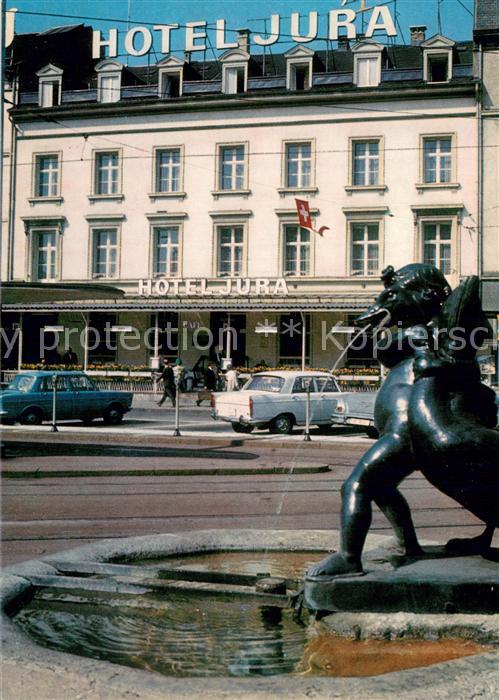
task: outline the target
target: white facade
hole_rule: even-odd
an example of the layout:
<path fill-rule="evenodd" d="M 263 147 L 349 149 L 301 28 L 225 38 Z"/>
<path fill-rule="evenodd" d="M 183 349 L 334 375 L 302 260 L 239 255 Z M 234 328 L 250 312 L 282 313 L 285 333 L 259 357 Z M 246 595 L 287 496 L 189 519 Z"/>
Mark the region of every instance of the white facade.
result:
<path fill-rule="evenodd" d="M 380 289 L 379 274 L 388 263 L 396 267 L 417 261 L 439 264 L 454 287 L 461 277 L 478 272 L 477 209 L 478 204 L 476 103 L 472 89 L 437 92 L 423 89 L 362 93 L 357 101 L 352 91 L 307 92 L 313 81 L 309 72 L 302 92 L 254 98 L 248 93 L 215 100 L 197 96 L 195 100 L 144 109 L 112 105 L 68 109 L 47 120 L 42 110 L 18 111 L 14 263 L 9 278 L 20 281 L 73 282 L 98 281 L 125 289 L 129 305 L 118 308 L 119 324 L 148 326 L 154 312 L 174 310 L 191 335 L 198 325 L 209 326 L 210 311 L 223 311 L 222 299 L 231 313 L 247 313 L 245 354 L 250 365 L 263 359 L 271 366 L 283 360 L 278 338 L 252 335 L 256 322 L 278 323 L 279 312 L 311 312 L 312 342 L 309 360 L 314 366 L 331 367 L 340 351 L 324 341 L 322 320 L 326 329 L 367 305 Z M 297 241 L 292 228 L 298 224 L 294 197 L 308 200 L 315 228 L 329 226 L 323 236 L 312 233 Z M 120 349 L 117 361 L 144 364 L 150 355 L 142 345 L 135 351 Z M 157 278 L 170 280 L 169 291 L 158 296 L 149 293 Z M 190 340 L 182 352 L 190 364 L 199 354 Z M 233 280 L 234 293 L 222 295 L 228 277 Z M 84 317 L 73 309 L 72 321 L 81 327 Z M 311 56 L 307 56 L 307 72 L 312 70 Z M 183 279 L 178 288 L 171 281 Z"/>

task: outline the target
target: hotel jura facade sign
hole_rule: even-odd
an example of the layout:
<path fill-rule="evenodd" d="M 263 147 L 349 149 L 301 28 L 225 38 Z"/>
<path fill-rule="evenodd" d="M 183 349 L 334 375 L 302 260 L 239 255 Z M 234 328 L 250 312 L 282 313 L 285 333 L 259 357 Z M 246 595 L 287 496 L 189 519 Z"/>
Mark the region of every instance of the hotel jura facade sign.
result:
<path fill-rule="evenodd" d="M 218 279 L 196 278 L 157 278 L 139 280 L 137 292 L 139 296 L 155 297 L 162 296 L 223 296 L 227 297 L 248 296 L 287 296 L 289 292 L 286 280 L 282 278 L 273 279 L 265 278 L 226 278 Z"/>

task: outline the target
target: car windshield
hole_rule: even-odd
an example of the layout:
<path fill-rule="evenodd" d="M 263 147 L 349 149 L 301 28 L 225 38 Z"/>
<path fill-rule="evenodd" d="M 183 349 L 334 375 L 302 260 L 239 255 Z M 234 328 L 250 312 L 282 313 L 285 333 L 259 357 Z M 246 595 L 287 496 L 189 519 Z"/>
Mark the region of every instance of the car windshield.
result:
<path fill-rule="evenodd" d="M 250 379 L 248 383 L 244 386 L 244 390 L 253 390 L 270 392 L 275 393 L 279 393 L 284 385 L 284 378 L 275 376 L 265 375 L 258 375 Z"/>
<path fill-rule="evenodd" d="M 32 388 L 36 379 L 36 377 L 32 375 L 17 375 L 9 384 L 7 388 L 9 390 L 14 390 L 19 391 L 24 393 L 29 392 Z"/>

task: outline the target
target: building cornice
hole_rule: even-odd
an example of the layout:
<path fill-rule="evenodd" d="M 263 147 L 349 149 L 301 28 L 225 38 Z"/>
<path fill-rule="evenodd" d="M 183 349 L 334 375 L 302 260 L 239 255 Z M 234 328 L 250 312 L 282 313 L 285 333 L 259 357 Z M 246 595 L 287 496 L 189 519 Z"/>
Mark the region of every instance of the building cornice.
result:
<path fill-rule="evenodd" d="M 93 117 L 108 118 L 147 114 L 149 115 L 188 112 L 231 110 L 246 110 L 264 107 L 285 106 L 301 106 L 344 103 L 400 101 L 405 100 L 454 98 L 460 96 L 475 96 L 475 81 L 471 80 L 465 83 L 449 84 L 436 86 L 431 84 L 415 87 L 400 86 L 388 88 L 376 88 L 366 89 L 352 88 L 345 90 L 325 93 L 321 92 L 311 92 L 295 94 L 282 93 L 269 95 L 255 94 L 238 95 L 233 97 L 221 95 L 200 99 L 181 98 L 177 100 L 167 101 L 155 98 L 136 101 L 99 104 L 95 103 L 80 104 L 76 103 L 64 104 L 50 108 L 42 108 L 38 106 L 17 106 L 9 111 L 14 123 L 29 122 L 40 120 L 49 121 L 59 118 L 76 118 Z"/>

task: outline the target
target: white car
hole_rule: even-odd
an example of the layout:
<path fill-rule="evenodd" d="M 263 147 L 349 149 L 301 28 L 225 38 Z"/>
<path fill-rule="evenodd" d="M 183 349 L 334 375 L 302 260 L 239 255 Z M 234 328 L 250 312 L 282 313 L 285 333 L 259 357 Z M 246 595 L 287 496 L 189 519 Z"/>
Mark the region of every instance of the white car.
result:
<path fill-rule="evenodd" d="M 334 400 L 341 393 L 335 379 L 329 373 L 309 371 L 269 371 L 254 374 L 239 391 L 212 394 L 212 417 L 216 420 L 230 422 L 235 432 L 248 433 L 255 428 L 270 429 L 271 432 L 286 434 L 290 433 L 295 425 L 305 426 L 306 418 L 307 384 L 310 386 L 310 425 L 330 426 Z"/>

